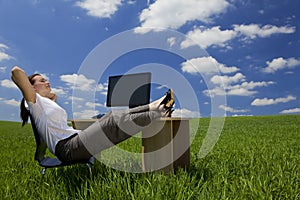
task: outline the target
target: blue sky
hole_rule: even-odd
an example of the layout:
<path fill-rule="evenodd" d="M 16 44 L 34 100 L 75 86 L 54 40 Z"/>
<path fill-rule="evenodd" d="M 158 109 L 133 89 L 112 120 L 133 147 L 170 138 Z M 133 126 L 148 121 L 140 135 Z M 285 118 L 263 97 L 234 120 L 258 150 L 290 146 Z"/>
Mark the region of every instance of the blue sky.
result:
<path fill-rule="evenodd" d="M 122 74 L 137 66 L 153 63 L 168 66 L 180 74 L 191 84 L 198 101 L 199 110 L 180 102 L 176 104 L 176 114 L 184 116 L 210 116 L 212 112 L 212 99 L 225 96 L 227 100 L 215 105 L 228 116 L 257 115 L 300 114 L 300 89 L 299 85 L 300 65 L 300 23 L 298 11 L 300 2 L 293 0 L 185 0 L 138 0 L 6 0 L 0 0 L 0 120 L 8 120 L 19 121 L 19 102 L 22 96 L 10 80 L 10 70 L 15 65 L 22 67 L 29 74 L 37 72 L 44 74 L 50 81 L 54 92 L 58 94 L 58 103 L 67 110 L 69 117 L 84 118 L 92 116 L 98 112 L 106 112 L 105 102 L 108 76 Z M 197 48 L 206 51 L 207 55 L 192 56 L 186 60 L 167 54 L 171 52 L 146 49 L 129 53 L 121 56 L 110 65 L 98 81 L 86 75 L 78 73 L 89 53 L 102 42 L 131 29 L 137 37 L 149 34 L 160 34 L 161 28 L 176 31 L 187 38 L 179 41 L 176 37 L 166 37 L 165 42 L 171 47 L 177 45 L 182 51 Z M 77 96 L 72 96 L 74 87 L 73 82 L 76 77 L 81 86 L 77 90 L 85 91 L 92 90 L 97 93 L 95 101 L 87 100 Z M 155 99 L 165 92 L 165 88 L 155 85 L 151 92 L 151 98 Z M 185 90 L 175 85 L 177 95 L 184 99 Z M 114 53 L 116 47 L 108 46 L 106 54 Z M 172 76 L 161 74 L 162 79 L 172 79 Z M 99 54 L 99 64 L 104 58 L 105 54 Z M 124 44 L 120 42 L 117 46 L 121 49 Z M 78 102 L 74 110 L 74 101 Z M 217 68 L 218 72 L 213 71 Z"/>

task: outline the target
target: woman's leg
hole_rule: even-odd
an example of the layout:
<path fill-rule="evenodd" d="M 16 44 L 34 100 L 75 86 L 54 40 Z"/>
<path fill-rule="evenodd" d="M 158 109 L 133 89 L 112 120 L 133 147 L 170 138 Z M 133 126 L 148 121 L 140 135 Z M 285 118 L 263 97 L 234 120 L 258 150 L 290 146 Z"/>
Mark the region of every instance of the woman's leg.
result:
<path fill-rule="evenodd" d="M 162 116 L 163 113 L 160 104 L 166 96 L 163 97 L 153 102 L 148 105 L 140 106 L 135 108 L 124 110 L 115 110 L 111 111 L 102 117 L 101 118 L 79 134 L 80 139 L 86 148 L 92 155 L 96 155 L 98 153 L 103 150 L 111 147 L 129 138 L 133 135 L 141 131 L 154 120 Z"/>
<path fill-rule="evenodd" d="M 151 121 L 161 116 L 161 111 L 149 111 L 149 108 L 143 107 L 145 108 L 141 108 L 113 111 L 109 112 L 89 127 L 78 134 L 66 139 L 59 142 L 56 146 L 55 153 L 58 158 L 64 162 L 77 162 L 85 160 L 88 160 L 91 156 L 95 155 L 101 151 L 111 147 L 129 138 L 140 131 L 146 126 L 151 123 Z M 146 108 L 146 111 L 142 111 L 145 109 Z"/>
<path fill-rule="evenodd" d="M 86 161 L 92 156 L 86 148 L 80 139 L 78 135 L 79 134 L 75 134 L 70 137 L 66 139 L 59 141 L 55 149 L 55 155 L 63 162 L 71 163 L 74 162 L 84 162 Z"/>
<path fill-rule="evenodd" d="M 103 150 L 111 147 L 129 138 L 133 135 L 139 132 L 157 118 L 161 117 L 163 113 L 162 111 L 162 107 L 160 107 L 160 102 L 166 97 L 162 97 L 162 98 L 147 105 L 125 110 L 115 110 L 108 113 L 101 118 L 86 129 L 82 131 L 77 135 L 69 139 L 59 142 L 56 148 L 56 153 L 59 158 L 64 161 L 70 162 L 74 162 L 89 159 L 92 155 L 96 155 Z"/>
<path fill-rule="evenodd" d="M 121 142 L 129 138 L 133 135 L 139 132 L 144 128 L 151 123 L 151 121 L 162 116 L 160 111 L 148 111 L 132 113 L 128 110 L 111 111 L 79 134 L 80 139 L 86 148 L 92 155 L 96 155 L 96 154 Z"/>

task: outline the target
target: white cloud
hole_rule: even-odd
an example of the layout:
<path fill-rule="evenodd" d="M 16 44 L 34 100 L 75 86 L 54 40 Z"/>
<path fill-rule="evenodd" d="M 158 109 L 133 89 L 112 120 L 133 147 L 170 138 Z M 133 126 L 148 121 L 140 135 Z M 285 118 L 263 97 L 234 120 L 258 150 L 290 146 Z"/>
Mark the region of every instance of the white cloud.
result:
<path fill-rule="evenodd" d="M 51 91 L 58 95 L 65 95 L 66 94 L 65 90 L 64 90 L 60 88 L 51 88 Z"/>
<path fill-rule="evenodd" d="M 75 119 L 87 119 L 91 118 L 96 115 L 99 114 L 98 111 L 94 110 L 82 110 L 84 111 L 74 112 L 73 115 Z"/>
<path fill-rule="evenodd" d="M 0 81 L 0 86 L 8 88 L 17 89 L 18 89 L 18 88 L 13 81 L 6 79 Z"/>
<path fill-rule="evenodd" d="M 230 96 L 251 96 L 257 93 L 257 91 L 253 91 L 246 88 L 242 88 L 238 87 L 240 88 L 233 88 L 228 90 L 226 94 Z"/>
<path fill-rule="evenodd" d="M 211 78 L 211 82 L 215 84 L 222 85 L 222 84 L 226 86 L 229 85 L 233 84 L 231 83 L 236 83 L 242 81 L 246 80 L 245 79 L 245 76 L 243 74 L 239 73 L 238 73 L 233 76 L 224 76 L 216 75 Z"/>
<path fill-rule="evenodd" d="M 220 87 L 216 87 L 211 89 L 205 90 L 203 92 L 204 94 L 209 97 L 218 96 L 222 96 L 226 95 L 226 91 L 225 88 Z"/>
<path fill-rule="evenodd" d="M 174 109 L 176 110 L 172 113 L 172 117 L 176 117 L 189 118 L 198 118 L 200 117 L 200 113 L 197 111 L 193 111 L 186 109 Z"/>
<path fill-rule="evenodd" d="M 266 82 L 266 81 L 257 82 L 251 81 L 249 82 L 244 82 L 239 86 L 234 87 L 236 86 L 231 87 L 233 88 L 240 87 L 248 89 L 253 89 L 257 87 L 265 87 L 269 85 L 275 84 L 275 82 L 271 81 Z"/>
<path fill-rule="evenodd" d="M 99 18 L 109 18 L 117 11 L 119 6 L 122 4 L 122 0 L 81 0 L 83 1 L 79 1 L 75 2 L 75 5 L 85 10 L 86 10 L 88 15 L 91 16 Z"/>
<path fill-rule="evenodd" d="M 93 108 L 97 106 L 100 107 L 104 107 L 104 105 L 99 103 L 91 102 L 86 102 L 85 105 L 90 108 Z"/>
<path fill-rule="evenodd" d="M 267 63 L 267 67 L 263 69 L 263 72 L 268 73 L 273 73 L 277 71 L 278 70 L 282 69 L 293 68 L 297 66 L 300 66 L 300 58 L 296 59 L 297 58 L 291 58 L 285 59 L 281 57 L 280 57 L 272 60 L 271 62 L 269 61 L 265 62 Z"/>
<path fill-rule="evenodd" d="M 209 90 L 205 90 L 203 93 L 208 96 L 221 96 L 225 95 L 234 96 L 250 96 L 257 93 L 257 91 L 253 91 L 246 88 L 239 87 L 241 86 L 239 85 L 235 85 L 235 88 L 226 88 L 216 87 L 212 89 Z"/>
<path fill-rule="evenodd" d="M 288 71 L 284 73 L 289 75 L 291 74 L 293 74 L 295 73 L 291 71 Z"/>
<path fill-rule="evenodd" d="M 269 85 L 271 85 L 275 83 L 271 81 L 265 82 L 267 81 L 257 82 L 252 81 L 250 82 L 244 82 L 239 85 L 228 86 L 226 89 L 227 89 L 227 95 L 240 96 L 250 96 L 257 93 L 257 91 L 254 91 L 252 90 L 258 87 L 266 87 Z"/>
<path fill-rule="evenodd" d="M 95 84 L 95 80 L 86 78 L 84 75 L 81 75 L 73 74 L 71 75 L 62 75 L 61 74 L 60 79 L 73 89 L 80 90 L 80 91 L 84 91 L 95 90 L 96 88 Z"/>
<path fill-rule="evenodd" d="M 279 34 L 279 33 L 283 34 L 287 34 L 294 33 L 295 31 L 295 27 L 291 27 L 283 26 L 279 27 L 272 25 L 267 25 L 261 26 L 257 24 L 251 24 L 247 25 L 233 25 L 235 31 L 241 34 L 242 35 L 246 36 L 246 38 L 254 39 L 258 37 L 265 38 L 270 36 L 274 34 Z"/>
<path fill-rule="evenodd" d="M 274 34 L 290 34 L 295 32 L 295 27 L 289 27 L 285 26 L 279 27 L 272 25 L 267 24 L 263 26 L 256 24 L 251 24 L 249 25 L 233 25 L 233 29 L 221 30 L 219 26 L 217 26 L 210 28 L 200 27 L 193 30 L 187 33 L 187 39 L 182 42 L 181 45 L 182 48 L 186 48 L 195 45 L 197 45 L 205 49 L 211 46 L 218 46 L 230 48 L 226 43 L 240 36 L 245 42 L 258 37 L 264 38 L 269 37 Z"/>
<path fill-rule="evenodd" d="M 97 85 L 96 90 L 96 91 L 100 91 L 101 95 L 102 93 L 106 94 L 108 89 L 108 83 L 101 84 L 101 83 Z"/>
<path fill-rule="evenodd" d="M 285 114 L 298 113 L 300 113 L 300 108 L 292 108 L 294 109 L 289 109 L 281 111 L 280 113 Z"/>
<path fill-rule="evenodd" d="M 208 57 L 194 58 L 182 63 L 181 65 L 182 67 L 182 71 L 185 72 L 192 74 L 204 73 L 205 74 L 211 74 L 220 72 L 223 73 L 231 73 L 235 72 L 239 70 L 237 67 L 231 66 L 233 67 L 228 67 L 223 64 L 219 63 L 217 60 L 210 56 Z"/>
<path fill-rule="evenodd" d="M 135 5 L 136 4 L 136 0 L 127 0 L 127 4 L 131 5 Z M 148 4 L 147 3 L 147 5 L 148 5 Z"/>
<path fill-rule="evenodd" d="M 231 107 L 223 105 L 220 105 L 219 108 L 227 112 L 234 113 L 242 113 L 249 112 L 249 110 L 247 109 L 235 109 Z"/>
<path fill-rule="evenodd" d="M 259 106 L 274 105 L 280 103 L 285 103 L 293 100 L 297 100 L 295 99 L 297 98 L 291 95 L 288 96 L 284 98 L 269 99 L 267 98 L 260 99 L 256 99 L 250 104 L 253 106 Z"/>
<path fill-rule="evenodd" d="M 71 96 L 67 98 L 69 99 L 67 100 L 76 101 L 84 101 L 84 98 Z"/>
<path fill-rule="evenodd" d="M 0 50 L 7 49 L 8 49 L 8 46 L 4 44 L 0 43 Z"/>
<path fill-rule="evenodd" d="M 245 81 L 246 77 L 241 73 L 238 73 L 232 76 L 224 76 L 218 75 L 212 76 L 210 81 L 217 86 L 204 92 L 204 94 L 208 96 L 216 96 L 214 95 L 221 96 L 225 95 L 240 96 L 249 96 L 253 95 L 257 93 L 254 89 L 258 87 L 265 87 L 275 83 L 271 81 L 266 81 L 256 82 L 252 81 L 248 82 Z M 181 64 L 183 72 L 186 72 L 192 74 L 202 73 L 207 74 L 211 74 L 220 72 L 221 73 L 226 74 L 235 72 L 239 70 L 237 67 L 228 67 L 223 64 L 217 62 L 214 58 L 210 57 L 203 57 L 201 58 L 197 58 L 191 59 Z"/>
<path fill-rule="evenodd" d="M 194 30 L 187 33 L 187 39 L 182 42 L 181 45 L 182 48 L 185 48 L 198 44 L 200 47 L 205 49 L 213 45 L 222 46 L 222 47 L 226 46 L 226 42 L 234 38 L 237 34 L 234 30 L 220 30 L 220 26 L 216 26 L 209 29 L 199 28 L 195 28 Z"/>
<path fill-rule="evenodd" d="M 259 82 L 255 82 L 251 81 L 252 82 L 244 82 L 240 84 L 232 85 L 227 85 L 224 87 L 218 86 L 214 88 L 209 90 L 205 90 L 203 93 L 208 96 L 216 96 L 214 95 L 220 96 L 224 95 L 235 96 L 249 96 L 253 95 L 257 93 L 258 92 L 252 89 L 254 89 L 258 87 L 266 87 L 269 85 L 274 84 L 274 82 L 270 81 L 266 82 L 266 81 Z"/>
<path fill-rule="evenodd" d="M 251 114 L 247 115 L 249 114 L 233 114 L 232 117 L 241 117 L 250 116 L 254 116 Z"/>
<path fill-rule="evenodd" d="M 7 68 L 8 67 L 0 67 L 0 73 L 5 73 Z"/>
<path fill-rule="evenodd" d="M 40 2 L 40 0 L 30 0 L 29 2 L 33 5 L 35 6 L 39 4 Z M 66 1 L 67 0 L 65 0 L 65 1 Z"/>
<path fill-rule="evenodd" d="M 96 84 L 96 81 L 92 79 L 89 79 L 87 78 L 83 75 L 71 74 L 73 75 L 61 75 L 60 77 L 61 81 L 65 82 L 71 89 L 73 89 L 81 91 L 89 91 L 91 90 L 100 91 L 101 94 L 106 94 L 108 89 L 108 83 L 98 84 Z M 58 90 L 58 92 L 63 92 L 59 90 Z"/>
<path fill-rule="evenodd" d="M 17 107 L 19 107 L 20 103 L 20 102 L 14 99 L 9 99 L 11 100 L 5 100 L 3 101 L 5 104 Z"/>
<path fill-rule="evenodd" d="M 167 42 L 171 48 L 175 43 L 176 41 L 176 38 L 175 37 L 171 37 L 167 39 Z"/>
<path fill-rule="evenodd" d="M 274 84 L 275 83 L 271 81 L 253 82 L 255 81 L 246 82 L 246 77 L 241 73 L 236 73 L 235 75 L 231 76 L 223 75 L 225 76 L 217 75 L 213 76 L 210 80 L 212 83 L 216 85 L 214 88 L 207 90 L 206 89 L 203 93 L 208 96 L 222 96 L 226 95 L 235 96 L 249 96 L 253 95 L 257 93 L 254 89 L 258 87 L 265 87 L 269 85 Z M 223 72 L 224 74 L 224 69 Z"/>
<path fill-rule="evenodd" d="M 169 28 L 176 29 L 180 27 L 188 22 L 198 20 L 207 23 L 212 21 L 213 16 L 220 14 L 226 11 L 229 4 L 226 0 L 209 0 L 211 1 L 203 0 L 174 0 L 170 1 L 164 0 L 157 0 L 147 8 L 142 11 L 139 17 L 140 23 L 141 21 L 142 25 L 134 30 L 138 33 L 144 33 L 150 30 L 142 28 L 150 28 L 154 30 L 157 30 L 161 28 Z"/>
<path fill-rule="evenodd" d="M 0 62 L 4 60 L 9 60 L 13 58 L 13 57 L 9 55 L 6 53 L 5 54 L 5 50 L 9 48 L 9 47 L 4 44 L 1 44 L 0 42 Z"/>

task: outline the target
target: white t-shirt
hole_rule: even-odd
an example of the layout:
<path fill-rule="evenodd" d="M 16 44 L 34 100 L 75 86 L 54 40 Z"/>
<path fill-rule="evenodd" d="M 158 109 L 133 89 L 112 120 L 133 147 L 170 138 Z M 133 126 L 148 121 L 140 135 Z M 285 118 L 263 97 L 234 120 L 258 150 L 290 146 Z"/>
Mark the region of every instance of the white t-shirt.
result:
<path fill-rule="evenodd" d="M 42 140 L 46 143 L 49 150 L 55 155 L 55 147 L 58 142 L 63 139 L 67 138 L 76 133 L 80 133 L 80 130 L 76 130 L 71 127 L 67 125 L 67 112 L 56 103 L 48 98 L 42 97 L 37 92 L 36 97 L 36 103 L 28 102 L 29 110 L 35 121 L 35 124 Z"/>

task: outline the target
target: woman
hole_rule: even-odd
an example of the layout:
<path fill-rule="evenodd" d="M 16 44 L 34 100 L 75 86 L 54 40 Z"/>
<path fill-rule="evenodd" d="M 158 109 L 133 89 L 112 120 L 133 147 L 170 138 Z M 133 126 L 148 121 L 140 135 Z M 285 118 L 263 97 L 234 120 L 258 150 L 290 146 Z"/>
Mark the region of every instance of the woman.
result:
<path fill-rule="evenodd" d="M 40 137 L 42 141 L 54 155 L 55 155 L 63 162 L 77 162 L 88 159 L 101 151 L 121 142 L 142 130 L 144 126 L 148 125 L 154 119 L 164 116 L 170 116 L 172 112 L 172 108 L 174 103 L 174 95 L 171 88 L 166 95 L 159 99 L 147 105 L 125 110 L 111 111 L 98 120 L 85 130 L 76 130 L 67 125 L 67 115 L 65 110 L 55 103 L 57 97 L 51 90 L 50 84 L 44 77 L 39 74 L 35 74 L 28 77 L 24 71 L 16 66 L 11 69 L 12 74 L 11 78 L 21 91 L 24 97 L 21 103 L 21 117 L 23 121 L 22 126 L 24 126 L 27 122 L 29 114 L 32 116 Z M 25 108 L 24 101 L 28 103 L 28 108 Z M 43 159 L 43 153 L 37 159 Z"/>

